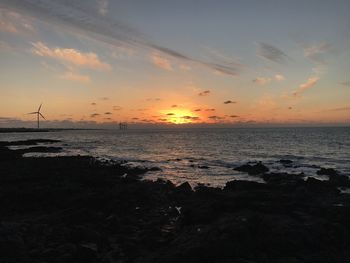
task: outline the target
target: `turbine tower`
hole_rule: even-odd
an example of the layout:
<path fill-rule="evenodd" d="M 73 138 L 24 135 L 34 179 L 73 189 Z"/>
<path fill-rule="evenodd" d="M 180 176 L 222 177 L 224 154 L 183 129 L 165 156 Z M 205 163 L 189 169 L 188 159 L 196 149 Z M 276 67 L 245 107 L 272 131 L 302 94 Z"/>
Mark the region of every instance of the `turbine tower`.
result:
<path fill-rule="evenodd" d="M 40 111 L 42 106 L 42 103 L 41 103 L 37 111 L 35 112 L 27 113 L 30 114 L 36 114 L 37 116 L 37 127 L 39 130 L 40 126 L 40 116 L 44 119 L 46 120 L 44 116 L 42 115 Z"/>

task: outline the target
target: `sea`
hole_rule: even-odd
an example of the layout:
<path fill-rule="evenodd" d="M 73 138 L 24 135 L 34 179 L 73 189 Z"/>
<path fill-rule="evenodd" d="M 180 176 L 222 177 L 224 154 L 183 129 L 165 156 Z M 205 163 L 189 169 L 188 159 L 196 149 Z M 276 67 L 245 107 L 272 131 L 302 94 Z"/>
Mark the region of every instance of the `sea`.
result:
<path fill-rule="evenodd" d="M 62 153 L 56 154 L 32 153 L 25 156 L 80 155 L 89 155 L 103 160 L 126 161 L 125 165 L 129 166 L 152 167 L 159 167 L 162 171 L 150 171 L 142 178 L 150 180 L 161 178 L 179 184 L 187 181 L 193 185 L 200 184 L 222 187 L 227 181 L 236 180 L 249 180 L 262 182 L 261 178 L 233 170 L 237 166 L 248 163 L 262 162 L 273 172 L 285 172 L 295 174 L 304 173 L 305 177 L 315 177 L 322 180 L 327 178 L 316 174 L 320 167 L 337 169 L 342 174 L 350 175 L 350 127 L 300 127 L 290 128 L 239 128 L 221 129 L 217 128 L 199 129 L 139 129 L 117 130 L 68 130 L 38 133 L 6 133 L 0 134 L 0 140 L 53 139 L 62 141 L 53 145 L 63 147 Z M 279 160 L 292 160 L 291 165 L 282 164 Z"/>

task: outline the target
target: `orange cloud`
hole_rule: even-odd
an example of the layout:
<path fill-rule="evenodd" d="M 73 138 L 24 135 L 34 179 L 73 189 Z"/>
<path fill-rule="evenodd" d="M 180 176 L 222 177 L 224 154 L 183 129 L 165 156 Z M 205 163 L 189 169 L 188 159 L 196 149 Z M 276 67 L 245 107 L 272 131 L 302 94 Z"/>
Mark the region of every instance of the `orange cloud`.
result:
<path fill-rule="evenodd" d="M 307 80 L 308 81 L 304 83 L 299 86 L 298 90 L 293 93 L 294 96 L 296 97 L 300 97 L 301 94 L 306 90 L 312 87 L 318 82 L 319 78 L 320 77 L 311 77 Z"/>
<path fill-rule="evenodd" d="M 166 58 L 157 53 L 153 53 L 151 57 L 152 63 L 156 66 L 163 69 L 171 71 L 173 69 L 171 64 L 169 60 Z"/>
<path fill-rule="evenodd" d="M 61 77 L 63 79 L 69 80 L 76 81 L 83 83 L 90 83 L 91 81 L 90 77 L 87 75 L 83 75 L 72 72 L 67 72 L 59 77 Z"/>
<path fill-rule="evenodd" d="M 259 85 L 265 85 L 271 82 L 271 79 L 269 78 L 262 77 L 258 77 L 254 79 L 253 82 Z"/>
<path fill-rule="evenodd" d="M 285 80 L 285 77 L 284 76 L 280 74 L 276 74 L 275 76 L 275 80 L 281 81 Z"/>
<path fill-rule="evenodd" d="M 43 57 L 47 57 L 63 61 L 68 62 L 76 66 L 84 67 L 101 70 L 110 70 L 111 66 L 106 63 L 101 61 L 97 55 L 97 54 L 91 52 L 87 53 L 81 52 L 75 49 L 59 48 L 60 47 L 53 48 L 47 47 L 44 43 L 40 42 L 35 42 L 37 43 L 32 43 L 33 48 L 32 50 L 33 54 Z"/>

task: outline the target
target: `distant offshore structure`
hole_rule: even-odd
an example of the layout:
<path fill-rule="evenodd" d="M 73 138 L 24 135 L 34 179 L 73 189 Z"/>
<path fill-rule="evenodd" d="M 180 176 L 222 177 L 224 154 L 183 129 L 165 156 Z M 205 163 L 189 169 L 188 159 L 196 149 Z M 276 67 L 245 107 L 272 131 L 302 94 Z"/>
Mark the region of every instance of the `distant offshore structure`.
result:
<path fill-rule="evenodd" d="M 41 103 L 37 111 L 35 112 L 27 113 L 30 114 L 36 114 L 37 116 L 37 127 L 39 130 L 40 126 L 40 116 L 44 119 L 46 120 L 44 116 L 42 115 L 40 111 L 42 106 L 42 103 Z"/>
<path fill-rule="evenodd" d="M 119 125 L 119 129 L 122 130 L 127 130 L 128 126 L 129 125 L 125 122 L 120 122 Z"/>

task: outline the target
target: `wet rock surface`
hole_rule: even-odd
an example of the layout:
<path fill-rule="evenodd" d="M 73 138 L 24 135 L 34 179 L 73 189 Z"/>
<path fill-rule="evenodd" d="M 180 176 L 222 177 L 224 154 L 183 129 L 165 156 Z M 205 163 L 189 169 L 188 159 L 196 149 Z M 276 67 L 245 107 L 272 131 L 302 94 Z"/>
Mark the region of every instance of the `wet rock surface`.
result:
<path fill-rule="evenodd" d="M 340 193 L 338 187 L 348 183 L 348 176 L 336 174 L 324 181 L 297 175 L 270 173 L 259 164 L 259 176 L 265 179 L 266 184 L 246 181 L 231 181 L 222 189 L 199 185 L 194 190 L 187 182 L 177 187 L 170 182 L 159 180 L 155 182 L 142 181 L 138 178 L 148 170 L 128 168 L 119 163 L 102 163 L 90 157 L 67 157 L 23 158 L 19 152 L 8 150 L 2 142 L 0 149 L 0 262 L 12 263 L 31 262 L 103 262 L 246 262 L 349 262 L 350 254 L 350 195 Z"/>

